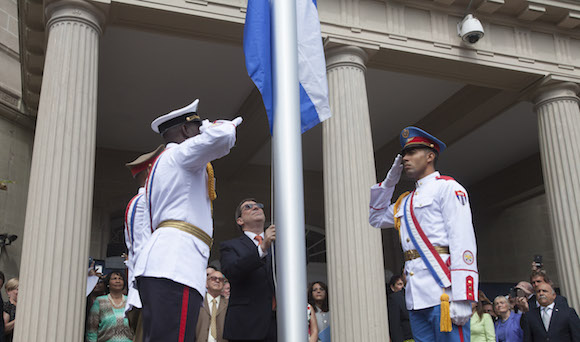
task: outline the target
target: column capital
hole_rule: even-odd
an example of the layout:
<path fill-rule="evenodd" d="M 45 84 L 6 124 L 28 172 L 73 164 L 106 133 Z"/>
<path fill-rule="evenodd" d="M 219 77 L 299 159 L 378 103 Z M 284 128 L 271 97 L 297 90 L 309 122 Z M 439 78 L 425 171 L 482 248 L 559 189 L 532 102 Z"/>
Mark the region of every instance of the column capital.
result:
<path fill-rule="evenodd" d="M 48 0 L 45 9 L 45 13 L 47 20 L 46 27 L 49 28 L 56 23 L 64 21 L 76 21 L 93 27 L 99 34 L 102 34 L 106 19 L 106 14 L 104 10 L 86 1 L 76 0 Z"/>
<path fill-rule="evenodd" d="M 366 70 L 366 65 L 365 65 L 368 60 L 368 53 L 360 47 L 352 46 L 339 46 L 337 47 L 333 47 L 325 51 L 327 63 L 327 70 L 343 66 L 353 66 L 361 69 Z"/>
<path fill-rule="evenodd" d="M 541 86 L 535 91 L 532 97 L 534 105 L 537 107 L 553 101 L 570 100 L 580 102 L 580 98 L 577 96 L 580 91 L 580 87 L 578 84 L 570 82 L 558 82 Z"/>

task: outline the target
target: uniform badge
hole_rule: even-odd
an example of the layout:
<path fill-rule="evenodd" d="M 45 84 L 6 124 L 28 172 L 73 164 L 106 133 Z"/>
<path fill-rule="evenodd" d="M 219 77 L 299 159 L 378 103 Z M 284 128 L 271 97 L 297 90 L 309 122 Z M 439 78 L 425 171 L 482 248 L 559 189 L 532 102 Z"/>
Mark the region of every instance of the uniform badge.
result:
<path fill-rule="evenodd" d="M 401 133 L 401 135 L 404 139 L 408 138 L 409 134 L 409 130 L 408 129 L 404 129 Z"/>
<path fill-rule="evenodd" d="M 472 265 L 474 262 L 474 257 L 472 252 L 468 250 L 465 250 L 463 254 L 463 261 L 468 265 Z"/>
<path fill-rule="evenodd" d="M 454 192 L 457 198 L 462 205 L 465 205 L 467 202 L 467 197 L 465 193 L 466 192 L 460 191 L 462 190 L 458 190 Z"/>

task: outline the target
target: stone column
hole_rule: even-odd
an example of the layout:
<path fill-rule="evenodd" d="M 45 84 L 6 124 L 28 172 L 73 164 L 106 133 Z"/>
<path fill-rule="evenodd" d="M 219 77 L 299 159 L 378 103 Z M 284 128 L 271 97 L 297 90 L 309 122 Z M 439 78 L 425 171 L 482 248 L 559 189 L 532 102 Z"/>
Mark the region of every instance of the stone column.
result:
<path fill-rule="evenodd" d="M 88 261 L 88 252 L 93 194 L 93 186 L 96 139 L 98 45 L 103 15 L 86 1 L 54 1 L 46 7 L 48 40 L 34 143 L 21 264 L 17 323 L 15 327 L 15 341 L 25 342 L 36 341 L 83 341 Z"/>
<path fill-rule="evenodd" d="M 333 342 L 369 341 L 389 341 L 381 230 L 370 227 L 368 220 L 370 188 L 376 181 L 374 158 L 365 77 L 367 53 L 358 47 L 344 46 L 330 49 L 326 53 L 330 103 L 333 116 L 323 123 L 323 144 L 325 208 L 327 256 L 331 318 L 331 332 Z"/>
<path fill-rule="evenodd" d="M 578 93 L 580 87 L 573 83 L 559 83 L 540 88 L 534 99 L 535 109 L 539 119 L 539 129 L 540 147 L 545 187 L 550 213 L 554 246 L 563 295 L 567 297 L 570 305 L 577 308 L 580 304 L 580 249 L 580 111 Z"/>

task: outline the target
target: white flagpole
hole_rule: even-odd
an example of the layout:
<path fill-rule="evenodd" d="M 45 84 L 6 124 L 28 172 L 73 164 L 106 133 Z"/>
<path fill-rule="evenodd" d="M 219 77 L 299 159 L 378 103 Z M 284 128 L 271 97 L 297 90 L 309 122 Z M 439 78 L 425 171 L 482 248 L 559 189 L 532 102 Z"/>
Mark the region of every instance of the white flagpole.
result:
<path fill-rule="evenodd" d="M 275 199 L 277 284 L 277 313 L 278 341 L 286 342 L 307 341 L 306 257 L 304 225 L 304 208 L 302 162 L 300 104 L 298 74 L 296 13 L 296 0 L 271 0 L 272 36 L 273 63 L 272 67 L 273 77 L 273 109 L 274 113 L 273 134 L 273 150 Z"/>

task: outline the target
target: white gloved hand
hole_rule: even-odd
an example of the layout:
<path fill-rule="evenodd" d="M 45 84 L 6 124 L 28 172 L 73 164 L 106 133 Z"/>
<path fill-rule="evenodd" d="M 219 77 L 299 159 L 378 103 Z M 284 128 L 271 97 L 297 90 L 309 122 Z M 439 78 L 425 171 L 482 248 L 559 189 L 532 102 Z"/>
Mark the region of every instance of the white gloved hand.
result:
<path fill-rule="evenodd" d="M 213 125 L 213 124 L 209 122 L 210 121 L 206 119 L 202 121 L 202 124 L 199 129 L 200 133 L 204 133 L 209 127 Z"/>
<path fill-rule="evenodd" d="M 232 122 L 236 127 L 240 125 L 241 124 L 243 120 L 242 117 L 237 117 L 233 120 L 232 121 Z"/>
<path fill-rule="evenodd" d="M 459 326 L 463 326 L 471 319 L 472 313 L 471 301 L 466 300 L 464 301 L 452 301 L 450 304 L 450 316 L 453 323 Z"/>
<path fill-rule="evenodd" d="M 231 121 L 227 120 L 217 120 L 214 122 L 210 122 L 207 119 L 202 121 L 202 124 L 199 129 L 201 133 L 204 133 L 208 128 L 224 124 L 232 124 L 236 127 L 242 123 L 243 119 L 241 117 L 237 117 Z"/>
<path fill-rule="evenodd" d="M 404 158 L 399 154 L 398 154 L 394 161 L 392 166 L 390 170 L 388 172 L 385 179 L 380 185 L 384 188 L 388 188 L 393 187 L 399 182 L 403 168 L 402 159 Z"/>

